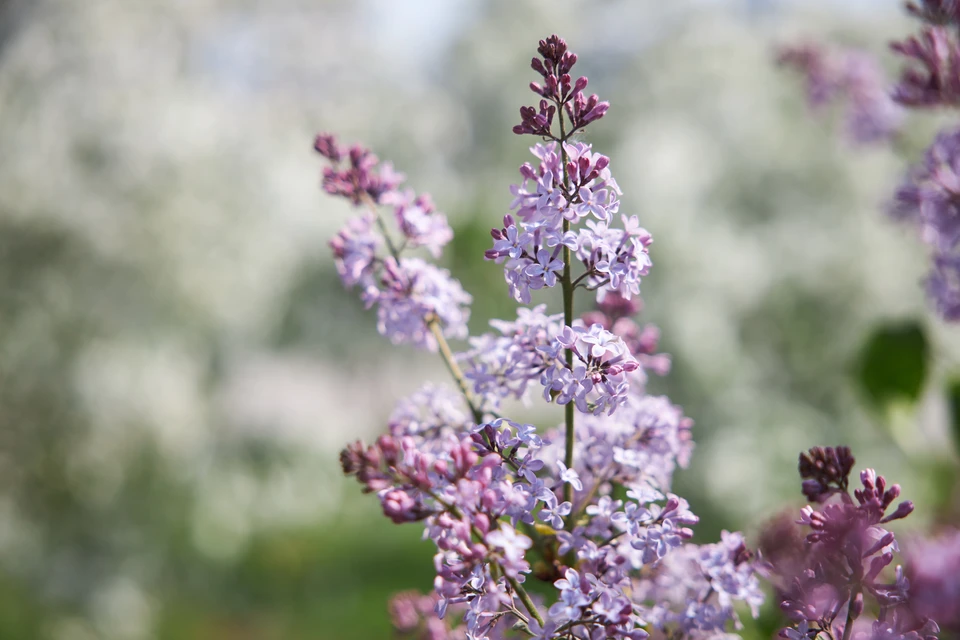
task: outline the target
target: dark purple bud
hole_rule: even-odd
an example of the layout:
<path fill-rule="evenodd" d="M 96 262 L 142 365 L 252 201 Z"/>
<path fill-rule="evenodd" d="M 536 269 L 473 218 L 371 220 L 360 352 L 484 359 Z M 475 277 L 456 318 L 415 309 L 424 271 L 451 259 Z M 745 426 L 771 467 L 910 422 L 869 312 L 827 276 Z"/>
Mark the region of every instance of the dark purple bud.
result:
<path fill-rule="evenodd" d="M 578 94 L 584 90 L 588 84 L 588 78 L 584 76 L 580 76 L 577 80 L 574 86 L 573 93 Z"/>
<path fill-rule="evenodd" d="M 558 84 L 556 76 L 551 74 L 552 75 L 547 76 L 544 89 L 542 95 L 549 98 L 559 98 L 558 88 Z"/>
<path fill-rule="evenodd" d="M 539 42 L 538 53 L 547 61 L 558 63 L 563 57 L 567 50 L 566 42 L 562 38 L 555 34 L 553 34 L 546 39 Z"/>
<path fill-rule="evenodd" d="M 863 558 L 869 557 L 883 548 L 889 545 L 894 541 L 895 537 L 892 532 L 889 532 L 881 537 L 878 541 L 862 554 Z"/>
<path fill-rule="evenodd" d="M 857 620 L 863 612 L 864 608 L 864 598 L 862 592 L 858 592 L 849 605 L 850 609 L 850 620 Z"/>
<path fill-rule="evenodd" d="M 914 504 L 909 500 L 900 503 L 895 511 L 881 520 L 880 522 L 883 523 L 889 522 L 895 520 L 904 518 L 910 515 L 914 509 Z"/>
<path fill-rule="evenodd" d="M 864 577 L 864 582 L 867 584 L 872 584 L 875 579 L 883 569 L 885 567 L 891 563 L 893 559 L 893 555 L 890 551 L 872 559 L 869 570 Z"/>
<path fill-rule="evenodd" d="M 569 74 L 563 74 L 559 80 L 559 84 L 561 89 L 561 93 L 560 95 L 561 99 L 566 99 L 570 92 L 571 84 L 571 78 Z"/>
<path fill-rule="evenodd" d="M 531 67 L 537 72 L 544 77 L 547 77 L 548 73 L 544 67 L 543 64 L 539 58 L 533 57 L 531 63 Z"/>
<path fill-rule="evenodd" d="M 324 133 L 317 136 L 315 140 L 314 148 L 319 154 L 335 163 L 339 162 L 342 156 L 334 135 Z"/>
<path fill-rule="evenodd" d="M 583 116 L 582 121 L 583 125 L 585 125 L 598 120 L 603 117 L 608 110 L 610 106 L 608 102 L 600 102 L 593 108 L 589 110 L 585 116 Z"/>
<path fill-rule="evenodd" d="M 362 442 L 358 440 L 351 444 L 341 451 L 340 456 L 340 461 L 342 470 L 345 475 L 352 475 L 356 473 L 363 464 L 363 458 L 364 446 Z"/>
<path fill-rule="evenodd" d="M 897 483 L 892 486 L 883 494 L 882 507 L 885 509 L 891 504 L 900 496 L 901 490 L 900 486 Z"/>
<path fill-rule="evenodd" d="M 908 12 L 922 20 L 931 24 L 940 25 L 955 24 L 960 23 L 960 3 L 955 0 L 919 0 L 919 4 L 916 2 L 908 2 L 906 6 Z"/>

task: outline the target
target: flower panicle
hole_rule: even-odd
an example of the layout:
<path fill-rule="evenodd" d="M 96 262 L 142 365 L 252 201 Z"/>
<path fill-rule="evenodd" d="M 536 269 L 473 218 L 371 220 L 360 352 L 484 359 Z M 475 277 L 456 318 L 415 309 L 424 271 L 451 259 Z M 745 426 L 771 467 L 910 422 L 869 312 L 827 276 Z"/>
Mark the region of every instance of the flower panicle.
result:
<path fill-rule="evenodd" d="M 781 47 L 777 60 L 785 66 L 799 71 L 806 81 L 807 100 L 813 110 L 820 111 L 829 104 L 840 103 L 844 113 L 846 137 L 857 145 L 892 142 L 900 136 L 907 113 L 960 108 L 960 3 L 955 0 L 914 0 L 905 4 L 908 13 L 920 20 L 919 32 L 890 43 L 890 50 L 902 63 L 902 70 L 897 81 L 889 81 L 874 57 L 864 52 L 809 43 Z M 927 295 L 939 316 L 950 323 L 960 321 L 960 238 L 957 212 L 960 165 L 957 127 L 947 125 L 935 138 L 921 161 L 908 171 L 887 208 L 893 217 L 914 227 L 921 239 L 929 248 L 931 267 L 925 282 Z"/>
<path fill-rule="evenodd" d="M 884 527 L 888 522 L 907 517 L 915 509 L 912 501 L 902 501 L 890 510 L 901 494 L 900 485 L 890 484 L 872 469 L 865 469 L 859 473 L 860 487 L 849 491 L 849 476 L 855 462 L 849 447 L 816 447 L 800 455 L 799 467 L 804 495 L 821 507 L 804 506 L 795 524 L 808 531 L 801 544 L 785 523 L 775 524 L 780 533 L 766 538 L 771 558 L 767 568 L 778 588 L 781 611 L 794 623 L 780 632 L 780 636 L 789 640 L 814 637 L 821 632 L 830 637 L 851 639 L 852 625 L 869 611 L 873 617 L 868 621 L 872 636 L 908 640 L 933 639 L 938 632 L 937 623 L 927 616 L 917 615 L 908 580 L 901 564 L 889 571 L 899 547 L 895 534 Z"/>
<path fill-rule="evenodd" d="M 546 304 L 518 308 L 516 319 L 491 321 L 491 332 L 469 338 L 466 329 L 470 300 L 450 274 L 410 251 L 438 255 L 453 233 L 428 196 L 402 189 L 402 177 L 362 146 L 344 147 L 331 134 L 318 135 L 314 147 L 325 162 L 322 189 L 362 209 L 329 243 L 344 286 L 359 288 L 362 301 L 377 310 L 379 332 L 393 341 L 437 350 L 444 358 L 458 389 L 429 383 L 398 403 L 388 422 L 388 431 L 371 445 L 355 442 L 341 452 L 342 471 L 379 499 L 384 515 L 396 524 L 419 523 L 435 548 L 432 595 L 399 594 L 389 606 L 398 633 L 428 638 L 607 638 L 641 640 L 651 634 L 722 633 L 738 624 L 736 605 L 744 602 L 755 616 L 760 602 L 758 562 L 740 534 L 725 532 L 719 544 L 691 544 L 697 514 L 671 488 L 674 471 L 690 464 L 693 422 L 670 399 L 646 393 L 647 373 L 667 374 L 670 357 L 658 351 L 659 329 L 633 319 L 643 308 L 639 284 L 650 268 L 651 237 L 636 217 L 619 213 L 621 191 L 611 171 L 610 158 L 568 137 L 604 116 L 610 105 L 584 93 L 588 79 L 570 75 L 578 58 L 557 35 L 542 40 L 532 64 L 543 80 L 530 86 L 540 98 L 540 107 L 524 107 L 517 131 L 547 138 L 532 148 L 535 162 L 522 164 L 509 212 L 491 232 L 493 244 L 484 257 L 502 265 L 510 294 L 521 303 L 560 285 L 569 301 L 575 289 L 592 293 L 597 308 L 581 316 L 548 313 Z M 500 415 L 508 400 L 537 398 L 574 407 L 581 417 L 571 441 L 561 430 L 520 423 Z M 546 598 L 528 592 L 525 585 L 533 579 L 550 585 Z M 445 338 L 467 338 L 468 348 L 454 354 Z"/>

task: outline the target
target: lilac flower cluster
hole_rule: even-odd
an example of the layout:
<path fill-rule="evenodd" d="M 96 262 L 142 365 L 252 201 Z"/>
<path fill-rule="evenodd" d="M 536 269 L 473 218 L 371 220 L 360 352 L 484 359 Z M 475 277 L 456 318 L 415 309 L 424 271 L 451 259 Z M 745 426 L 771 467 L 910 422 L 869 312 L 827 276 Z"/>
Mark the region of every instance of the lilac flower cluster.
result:
<path fill-rule="evenodd" d="M 643 616 L 667 637 L 683 637 L 700 638 L 723 634 L 728 622 L 732 620 L 739 626 L 739 621 L 734 606 L 738 601 L 747 604 L 755 618 L 764 599 L 759 580 L 752 563 L 753 556 L 746 548 L 742 534 L 723 531 L 721 543 L 700 546 L 688 544 L 668 556 L 655 569 L 655 577 L 647 584 L 640 587 L 651 588 L 658 594 L 669 594 L 669 599 L 648 607 Z"/>
<path fill-rule="evenodd" d="M 536 171 L 526 162 L 520 169 L 524 182 L 511 188 L 515 196 L 512 207 L 516 215 L 505 215 L 502 228 L 491 230 L 495 246 L 486 252 L 486 258 L 504 263 L 505 278 L 516 301 L 530 303 L 532 291 L 557 286 L 566 262 L 560 258 L 564 248 L 574 252 L 586 270 L 574 285 L 593 291 L 618 292 L 627 298 L 639 295 L 641 278 L 647 274 L 651 265 L 648 248 L 653 238 L 640 226 L 636 217 L 620 216 L 623 228 L 612 226 L 619 207 L 620 190 L 610 172 L 608 158 L 591 152 L 591 146 L 581 143 L 563 144 L 558 153 L 558 143 L 532 146 L 531 151 L 540 161 Z M 583 222 L 584 226 L 572 231 L 570 226 Z"/>
<path fill-rule="evenodd" d="M 854 50 L 831 49 L 807 43 L 782 48 L 777 58 L 781 64 L 797 70 L 805 77 L 807 102 L 814 111 L 823 112 L 829 105 L 840 103 L 843 107 L 844 130 L 846 138 L 855 144 L 872 144 L 886 141 L 898 133 L 904 121 L 904 110 L 891 95 L 885 75 L 879 64 L 867 53 Z"/>
<path fill-rule="evenodd" d="M 567 142 L 571 134 L 603 116 L 610 105 L 594 95 L 584 99 L 582 92 L 588 82 L 584 76 L 572 83 L 570 72 L 577 59 L 560 39 L 548 39 L 538 48 L 542 58 L 534 58 L 531 66 L 547 80 L 544 84 L 531 83 L 531 89 L 542 97 L 539 112 L 531 106 L 521 109 L 522 123 L 513 129 L 516 133 L 537 135 L 548 140 L 547 144 L 537 144 L 530 149 L 537 160 L 537 167 L 525 162 L 519 169 L 523 182 L 511 188 L 515 198 L 510 206 L 515 215 L 505 215 L 502 228 L 492 229 L 494 246 L 485 253 L 487 258 L 504 264 L 505 278 L 516 301 L 530 304 L 532 291 L 556 286 L 569 271 L 571 250 L 584 266 L 585 272 L 574 282 L 567 282 L 564 289 L 581 287 L 604 294 L 615 290 L 627 298 L 639 295 L 641 277 L 646 275 L 651 265 L 648 253 L 651 237 L 639 224 L 636 217 L 621 216 L 622 229 L 612 225 L 619 210 L 621 190 L 610 172 L 610 158 L 594 152 L 589 144 Z M 553 133 L 552 122 L 559 112 L 559 134 Z M 570 126 L 569 132 L 564 125 L 564 111 Z"/>
<path fill-rule="evenodd" d="M 329 135 L 318 139 L 317 150 L 332 163 L 323 176 L 326 190 L 366 209 L 331 242 L 345 286 L 360 285 L 363 299 L 379 306 L 380 331 L 396 341 L 437 348 L 459 389 L 427 384 L 399 404 L 389 420 L 389 432 L 370 446 L 356 441 L 341 453 L 342 470 L 379 498 L 383 513 L 395 523 L 421 522 L 434 548 L 434 594 L 427 596 L 400 595 L 390 604 L 397 631 L 423 638 L 642 639 L 653 633 L 702 637 L 721 635 L 738 622 L 735 606 L 743 602 L 754 612 L 761 601 L 755 560 L 739 534 L 725 534 L 720 544 L 690 544 L 697 518 L 685 499 L 671 492 L 674 470 L 688 465 L 692 451 L 692 421 L 667 398 L 646 394 L 646 369 L 661 375 L 669 370 L 669 356 L 657 352 L 658 330 L 630 318 L 640 310 L 639 283 L 649 268 L 650 236 L 633 217 L 620 216 L 622 228 L 613 226 L 621 193 L 609 171 L 609 159 L 569 136 L 602 117 L 609 105 L 583 93 L 588 80 L 569 76 L 577 58 L 557 36 L 542 41 L 533 66 L 545 81 L 531 87 L 543 99 L 539 108 L 524 107 L 516 133 L 544 136 L 549 144 L 534 146 L 538 167 L 523 165 L 523 183 L 513 188 L 514 204 L 486 257 L 502 262 L 514 298 L 529 303 L 531 291 L 558 286 L 563 290 L 563 313 L 548 314 L 546 305 L 518 309 L 516 321 L 492 320 L 493 332 L 470 339 L 466 351 L 454 353 L 445 338 L 464 336 L 468 298 L 449 275 L 417 257 L 399 257 L 400 251 L 421 247 L 436 255 L 449 238 L 448 227 L 426 198 L 398 192 L 398 176 L 361 148 L 343 152 Z M 531 399 L 531 384 L 547 402 L 566 405 L 562 427 L 545 430 L 501 416 L 508 398 Z M 598 309 L 574 319 L 572 297 L 578 288 L 594 292 Z M 377 208 L 392 208 L 402 240 L 395 245 Z M 550 594 L 541 598 L 526 591 L 529 581 L 544 581 Z"/>
<path fill-rule="evenodd" d="M 436 211 L 428 195 L 417 196 L 411 191 L 399 191 L 404 178 L 387 163 L 382 163 L 368 150 L 357 145 L 344 150 L 332 135 L 322 134 L 315 139 L 315 150 L 330 163 L 323 171 L 323 188 L 329 194 L 342 197 L 365 210 L 364 214 L 349 221 L 330 242 L 341 279 L 348 288 L 359 286 L 362 290 L 361 296 L 368 308 L 378 306 L 378 331 L 396 344 L 409 343 L 434 351 L 438 348 L 435 334 L 440 331 L 445 337 L 466 338 L 471 298 L 448 272 L 416 257 L 401 257 L 404 250 L 425 248 L 436 258 L 453 236 L 444 214 Z M 386 225 L 377 210 L 378 205 L 391 207 L 403 242 L 397 246 L 387 235 Z"/>
<path fill-rule="evenodd" d="M 843 95 L 847 98 L 848 128 L 854 141 L 875 142 L 893 138 L 902 123 L 901 111 L 905 109 L 960 108 L 960 6 L 953 0 L 923 0 L 906 4 L 908 12 L 922 21 L 920 33 L 890 46 L 906 64 L 898 82 L 891 86 L 883 78 L 876 63 L 863 53 L 837 52 L 810 45 L 784 49 L 780 61 L 803 71 L 807 79 L 809 101 L 815 108 Z M 889 209 L 892 217 L 915 226 L 931 253 L 932 268 L 926 280 L 926 290 L 940 316 L 951 322 L 960 320 L 960 252 L 958 248 L 958 202 L 960 197 L 960 129 L 954 126 L 939 133 L 919 165 L 910 170 L 895 194 Z"/>
<path fill-rule="evenodd" d="M 896 191 L 890 211 L 895 217 L 913 223 L 919 228 L 922 240 L 930 247 L 933 255 L 933 269 L 927 281 L 928 292 L 941 316 L 950 321 L 960 320 L 960 234 L 960 130 L 948 130 L 940 133 L 926 153 L 923 164 L 913 168 L 907 179 Z"/>
<path fill-rule="evenodd" d="M 946 528 L 937 535 L 929 538 L 913 538 L 905 544 L 904 554 L 906 561 L 906 576 L 910 584 L 911 602 L 915 612 L 922 616 L 934 618 L 941 627 L 956 634 L 960 633 L 960 528 Z"/>
<path fill-rule="evenodd" d="M 775 555 L 769 569 L 779 592 L 780 607 L 793 624 L 779 634 L 790 640 L 809 640 L 822 633 L 828 638 L 901 638 L 915 640 L 934 638 L 939 629 L 936 622 L 920 613 L 913 602 L 909 581 L 900 565 L 890 574 L 889 569 L 899 548 L 894 534 L 884 527 L 887 523 L 907 516 L 915 509 L 911 501 L 901 501 L 891 510 L 900 495 L 900 485 L 890 485 L 871 468 L 860 472 L 861 487 L 850 493 L 848 476 L 855 461 L 848 448 L 814 448 L 799 457 L 804 496 L 821 507 L 805 506 L 797 523 L 810 529 L 803 542 L 795 545 L 792 551 Z"/>
<path fill-rule="evenodd" d="M 460 359 L 464 364 L 464 375 L 472 384 L 476 397 L 482 399 L 484 405 L 497 408 L 506 397 L 528 400 L 527 390 L 531 382 L 539 380 L 543 372 L 551 365 L 551 361 L 541 348 L 551 342 L 554 337 L 563 330 L 563 314 L 546 315 L 546 305 L 539 305 L 533 308 L 519 308 L 516 321 L 493 320 L 490 325 L 498 332 L 485 334 L 469 339 L 470 349 L 460 354 Z"/>

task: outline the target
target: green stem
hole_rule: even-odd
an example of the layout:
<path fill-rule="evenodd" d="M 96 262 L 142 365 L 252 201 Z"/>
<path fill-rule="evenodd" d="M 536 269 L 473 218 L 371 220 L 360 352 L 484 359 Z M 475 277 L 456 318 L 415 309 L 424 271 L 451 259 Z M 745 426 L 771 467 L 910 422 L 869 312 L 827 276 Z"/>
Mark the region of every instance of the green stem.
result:
<path fill-rule="evenodd" d="M 527 592 L 523 588 L 516 580 L 517 579 L 508 576 L 507 579 L 508 582 L 517 594 L 527 611 L 535 618 L 542 628 L 544 625 L 544 620 Z"/>
<path fill-rule="evenodd" d="M 435 338 L 441 355 L 451 375 L 455 380 L 471 411 L 475 422 L 479 424 L 483 422 L 483 412 L 475 404 L 465 378 L 443 334 L 439 321 L 434 314 L 425 320 Z"/>
<path fill-rule="evenodd" d="M 854 602 L 860 592 L 859 586 L 851 595 L 848 605 L 848 610 L 843 633 L 842 640 L 850 640 L 853 628 L 854 616 Z"/>
<path fill-rule="evenodd" d="M 436 340 L 438 348 L 447 368 L 467 402 L 475 422 L 479 424 L 483 422 L 483 413 L 474 401 L 465 378 L 448 343 L 442 333 L 442 327 L 438 318 L 433 313 L 423 320 Z M 386 226 L 377 209 L 377 205 L 369 195 L 365 194 L 362 196 L 364 203 L 376 218 L 376 222 L 391 255 L 398 264 L 400 263 L 400 251 L 393 242 Z"/>
<path fill-rule="evenodd" d="M 563 297 L 564 323 L 567 327 L 572 325 L 573 317 L 573 299 L 574 287 L 571 275 L 571 252 L 569 247 L 564 244 L 563 251 L 564 270 L 561 282 Z M 575 419 L 575 406 L 573 402 L 568 402 L 565 406 L 565 454 L 564 463 L 568 469 L 572 469 L 574 465 Z M 563 187 L 565 191 L 568 187 L 569 177 L 567 170 L 567 156 L 564 146 L 566 135 L 562 106 L 558 105 L 559 126 L 561 134 L 559 142 L 561 150 L 561 158 L 563 166 Z M 564 483 L 564 500 L 573 503 L 573 486 L 568 483 Z M 566 363 L 569 369 L 573 371 L 573 353 L 572 349 L 565 349 L 565 355 Z M 562 229 L 565 235 L 570 229 L 570 222 L 564 217 Z M 572 519 L 566 524 L 571 525 Z"/>

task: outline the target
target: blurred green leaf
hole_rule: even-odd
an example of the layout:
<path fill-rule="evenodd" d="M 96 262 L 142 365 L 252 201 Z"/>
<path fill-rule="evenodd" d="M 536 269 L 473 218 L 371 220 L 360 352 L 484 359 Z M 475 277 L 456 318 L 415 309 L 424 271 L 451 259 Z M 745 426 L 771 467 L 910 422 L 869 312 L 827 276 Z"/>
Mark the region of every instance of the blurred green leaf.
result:
<path fill-rule="evenodd" d="M 960 377 L 952 379 L 948 384 L 946 391 L 950 414 L 950 423 L 954 445 L 959 455 L 960 453 Z"/>
<path fill-rule="evenodd" d="M 928 368 L 929 345 L 923 329 L 917 321 L 910 321 L 899 324 L 880 327 L 870 337 L 862 351 L 857 370 L 857 380 L 875 408 L 883 411 L 893 402 L 906 400 L 913 402 L 918 399 L 927 376 Z"/>

